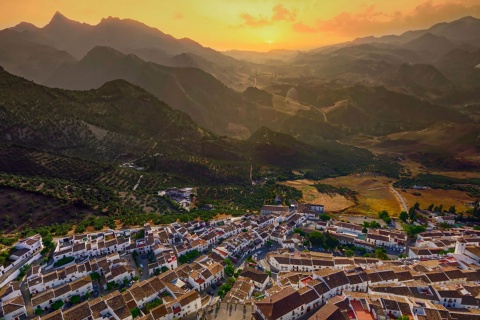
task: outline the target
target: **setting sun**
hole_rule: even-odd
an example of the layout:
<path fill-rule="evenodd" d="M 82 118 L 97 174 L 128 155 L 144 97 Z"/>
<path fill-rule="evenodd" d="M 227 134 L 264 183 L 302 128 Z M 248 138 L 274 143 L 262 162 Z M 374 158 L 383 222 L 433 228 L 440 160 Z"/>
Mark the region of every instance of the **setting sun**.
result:
<path fill-rule="evenodd" d="M 104 0 L 100 1 L 88 0 L 79 1 L 29 0 L 16 1 L 0 0 L 0 28 L 11 27 L 23 21 L 28 21 L 40 27 L 48 23 L 55 12 L 59 11 L 68 18 L 90 24 L 98 24 L 102 18 L 110 16 L 133 19 L 159 29 L 178 38 L 187 37 L 218 50 L 239 49 L 265 51 L 273 48 L 294 49 L 307 49 L 370 35 L 377 36 L 392 33 L 400 33 L 413 28 L 425 28 L 437 22 L 454 20 L 466 15 L 480 16 L 479 1 L 473 0 L 464 1 L 448 0 L 408 0 L 396 2 L 375 0 L 354 2 L 346 0 L 341 0 L 333 2 L 308 0 L 302 1 L 266 1 L 250 0 L 242 1 L 234 0 L 230 1 L 216 0 L 196 1 L 180 0 L 176 2 L 151 0 L 141 2 L 129 0 Z"/>

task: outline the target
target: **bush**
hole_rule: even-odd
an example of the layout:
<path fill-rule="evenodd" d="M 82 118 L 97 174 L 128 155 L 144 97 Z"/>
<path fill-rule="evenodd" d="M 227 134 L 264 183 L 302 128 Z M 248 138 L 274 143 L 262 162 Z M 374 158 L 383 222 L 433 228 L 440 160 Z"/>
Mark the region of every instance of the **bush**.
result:
<path fill-rule="evenodd" d="M 139 309 L 137 308 L 132 308 L 134 309 L 130 309 L 131 314 L 133 318 L 135 318 L 141 315 L 141 313 Z"/>
<path fill-rule="evenodd" d="M 43 309 L 42 309 L 39 307 L 37 307 L 34 312 L 36 316 L 37 315 L 40 315 L 44 312 Z"/>
<path fill-rule="evenodd" d="M 191 261 L 198 257 L 200 254 L 198 250 L 196 248 L 195 250 L 188 252 L 180 257 L 179 258 L 178 260 L 182 263 L 186 263 Z"/>
<path fill-rule="evenodd" d="M 425 231 L 426 230 L 425 227 L 418 225 L 404 225 L 403 228 L 409 237 L 413 237 L 420 233 Z"/>
<path fill-rule="evenodd" d="M 70 298 L 70 303 L 75 304 L 79 303 L 81 299 L 82 298 L 78 295 L 75 295 Z"/>
<path fill-rule="evenodd" d="M 379 248 L 375 250 L 375 257 L 378 259 L 385 260 L 389 260 L 389 258 L 387 254 L 386 253 L 385 249 L 381 248 Z"/>
<path fill-rule="evenodd" d="M 229 276 L 233 276 L 235 271 L 235 269 L 233 265 L 229 259 L 228 260 L 227 264 L 224 269 L 225 275 Z"/>
<path fill-rule="evenodd" d="M 19 281 L 23 279 L 23 278 L 26 274 L 28 270 L 29 270 L 31 266 L 27 264 L 23 266 L 19 269 L 19 274 L 16 279 Z"/>
<path fill-rule="evenodd" d="M 301 229 L 299 228 L 295 228 L 293 231 L 293 233 L 297 233 L 301 235 L 301 236 L 305 236 L 305 232 Z"/>
<path fill-rule="evenodd" d="M 100 274 L 96 272 L 94 272 L 90 274 L 90 276 L 93 282 L 94 281 L 99 281 L 100 279 Z"/>
<path fill-rule="evenodd" d="M 74 259 L 73 257 L 65 257 L 61 259 L 56 262 L 55 261 L 54 267 L 59 267 L 69 263 L 75 260 Z"/>
<path fill-rule="evenodd" d="M 145 306 L 145 310 L 148 312 L 152 309 L 153 309 L 158 306 L 162 304 L 163 302 L 159 299 L 157 298 L 152 301 L 146 304 Z"/>
<path fill-rule="evenodd" d="M 325 214 L 322 214 L 319 216 L 320 220 L 324 221 L 328 221 L 331 220 L 331 217 L 328 215 L 324 213 Z"/>
<path fill-rule="evenodd" d="M 107 290 L 112 290 L 116 285 L 116 283 L 112 281 L 111 281 L 107 283 Z"/>
<path fill-rule="evenodd" d="M 381 227 L 379 223 L 377 221 L 373 220 L 369 222 L 368 221 L 364 221 L 363 223 L 363 227 L 366 228 L 376 229 Z M 365 231 L 364 233 L 366 233 Z M 362 231 L 363 233 L 363 230 Z"/>
<path fill-rule="evenodd" d="M 52 304 L 52 308 L 53 310 L 57 310 L 63 307 L 64 306 L 64 302 L 62 300 L 58 300 L 56 301 Z"/>
<path fill-rule="evenodd" d="M 391 222 L 391 218 L 389 217 L 389 213 L 385 210 L 383 210 L 378 213 L 378 217 L 384 221 L 385 223 L 390 224 Z"/>

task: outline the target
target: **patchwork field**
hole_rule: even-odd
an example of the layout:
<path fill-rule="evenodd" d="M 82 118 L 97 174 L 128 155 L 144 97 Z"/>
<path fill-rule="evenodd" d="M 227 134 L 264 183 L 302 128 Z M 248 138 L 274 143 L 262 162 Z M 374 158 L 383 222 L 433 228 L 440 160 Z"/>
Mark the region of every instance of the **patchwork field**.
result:
<path fill-rule="evenodd" d="M 382 210 L 387 210 L 391 216 L 397 216 L 401 210 L 400 204 L 389 188 L 393 180 L 387 177 L 373 173 L 358 174 L 333 178 L 324 179 L 319 181 L 307 180 L 288 181 L 283 184 L 297 188 L 303 192 L 303 202 L 324 203 L 326 212 L 335 212 L 342 211 L 347 214 L 371 215 L 375 215 Z M 337 187 L 346 187 L 357 192 L 356 199 L 347 199 L 343 196 L 339 195 L 332 196 L 318 192 L 313 185 L 316 182 L 331 185 Z"/>
<path fill-rule="evenodd" d="M 389 186 L 393 181 L 392 179 L 375 173 L 361 173 L 363 174 L 358 174 L 334 178 L 330 178 L 319 181 L 321 183 L 332 185 L 338 187 L 346 187 L 355 191 L 358 192 L 356 205 L 348 209 L 346 213 L 366 215 L 375 215 L 382 210 L 387 210 L 391 216 L 397 216 L 401 210 L 400 204 L 393 193 L 389 190 Z"/>

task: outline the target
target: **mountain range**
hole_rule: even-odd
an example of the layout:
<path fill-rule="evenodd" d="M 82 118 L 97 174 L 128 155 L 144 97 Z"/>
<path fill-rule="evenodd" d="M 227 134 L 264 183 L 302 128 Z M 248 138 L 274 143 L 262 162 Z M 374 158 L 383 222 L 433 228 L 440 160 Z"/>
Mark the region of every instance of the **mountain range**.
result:
<path fill-rule="evenodd" d="M 136 21 L 109 17 L 94 25 L 73 21 L 57 12 L 46 26 L 40 28 L 25 22 L 11 28 L 0 31 L 0 64 L 7 71 L 48 87 L 71 90 L 103 90 L 120 79 L 137 86 L 174 109 L 185 112 L 198 128 L 210 134 L 240 139 L 254 136 L 260 130 L 270 130 L 285 135 L 285 141 L 297 141 L 316 148 L 323 148 L 328 142 L 341 149 L 337 141 L 361 134 L 382 136 L 401 132 L 422 130 L 440 122 L 477 126 L 479 114 L 475 107 L 477 90 L 480 86 L 480 44 L 479 40 L 480 20 L 472 17 L 467 17 L 448 23 L 437 24 L 428 29 L 410 31 L 397 36 L 369 37 L 305 52 L 290 50 L 274 50 L 264 53 L 237 51 L 219 52 L 186 38 L 179 39 Z M 123 115 L 114 121 L 125 121 L 129 116 Z M 236 158 L 240 150 L 236 150 L 230 158 Z M 120 111 L 127 114 L 133 111 L 127 108 Z M 159 122 L 158 131 L 166 125 Z"/>
<path fill-rule="evenodd" d="M 198 186 L 222 210 L 249 210 L 280 194 L 289 195 L 295 190 L 274 181 L 293 179 L 319 179 L 365 172 L 375 172 L 395 179 L 410 172 L 402 166 L 404 158 L 428 170 L 476 171 L 480 168 L 480 20 L 469 17 L 396 36 L 370 37 L 308 51 L 276 50 L 261 53 L 235 50 L 219 52 L 189 39 L 179 39 L 136 21 L 109 17 L 94 25 L 76 22 L 57 12 L 46 26 L 38 27 L 26 22 L 0 32 L 0 186 L 22 197 L 58 206 L 48 218 L 39 210 L 19 215 L 13 220 L 0 219 L 0 230 L 13 230 L 15 225 L 31 225 L 34 219 L 45 225 L 83 219 L 90 214 L 135 218 L 146 212 L 156 212 L 148 218 L 162 223 L 164 216 L 156 213 L 183 212 L 180 208 L 157 195 L 159 189 Z M 232 193 L 242 194 L 241 201 L 232 201 Z"/>

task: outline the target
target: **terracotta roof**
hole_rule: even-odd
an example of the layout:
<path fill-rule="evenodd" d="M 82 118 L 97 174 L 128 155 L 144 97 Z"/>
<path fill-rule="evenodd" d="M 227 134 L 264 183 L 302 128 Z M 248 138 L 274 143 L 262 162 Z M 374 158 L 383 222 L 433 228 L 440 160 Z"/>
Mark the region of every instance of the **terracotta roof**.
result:
<path fill-rule="evenodd" d="M 247 267 L 240 273 L 240 276 L 245 277 L 251 279 L 256 282 L 262 284 L 270 277 L 264 272 L 253 268 Z"/>
<path fill-rule="evenodd" d="M 331 303 L 327 303 L 321 308 L 311 316 L 307 319 L 310 320 L 350 320 L 348 316 L 345 316 L 338 307 Z"/>
<path fill-rule="evenodd" d="M 67 310 L 63 312 L 63 316 L 64 320 L 81 320 L 90 317 L 92 314 L 88 304 L 88 302 L 84 302 Z"/>
<path fill-rule="evenodd" d="M 260 310 L 267 320 L 279 319 L 281 317 L 291 312 L 297 308 L 303 305 L 303 301 L 300 296 L 298 292 L 291 287 L 287 287 L 281 291 L 268 297 L 261 301 L 255 302 L 259 310 Z"/>
<path fill-rule="evenodd" d="M 197 291 L 193 290 L 190 290 L 190 291 L 183 295 L 179 298 L 178 299 L 179 302 L 182 307 L 187 305 L 196 300 L 197 299 L 201 298 L 200 297 Z"/>

